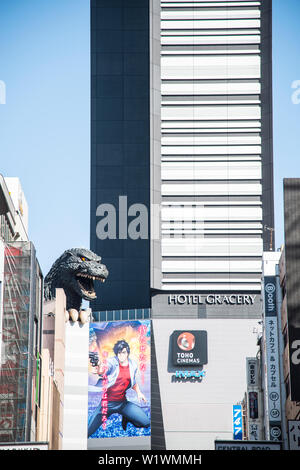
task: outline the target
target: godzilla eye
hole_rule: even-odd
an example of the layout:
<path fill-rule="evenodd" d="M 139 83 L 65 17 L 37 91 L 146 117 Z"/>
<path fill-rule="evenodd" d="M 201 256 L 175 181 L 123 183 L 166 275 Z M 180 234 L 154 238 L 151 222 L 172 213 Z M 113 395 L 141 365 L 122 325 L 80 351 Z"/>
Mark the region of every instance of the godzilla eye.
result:
<path fill-rule="evenodd" d="M 81 260 L 84 261 L 87 259 L 85 257 L 81 257 Z"/>

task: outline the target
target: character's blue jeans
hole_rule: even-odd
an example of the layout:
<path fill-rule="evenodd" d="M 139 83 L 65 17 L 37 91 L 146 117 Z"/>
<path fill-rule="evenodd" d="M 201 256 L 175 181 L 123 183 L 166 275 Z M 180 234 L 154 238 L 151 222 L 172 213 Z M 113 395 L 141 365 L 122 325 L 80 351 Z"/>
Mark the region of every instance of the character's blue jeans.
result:
<path fill-rule="evenodd" d="M 123 416 L 136 427 L 139 428 L 143 427 L 148 428 L 150 425 L 150 420 L 141 407 L 129 401 L 125 400 L 126 401 L 112 401 L 108 402 L 108 407 L 107 418 L 114 413 L 118 413 Z M 98 405 L 90 419 L 88 429 L 88 436 L 90 436 L 101 426 L 102 422 L 102 407 L 100 401 L 100 405 Z"/>

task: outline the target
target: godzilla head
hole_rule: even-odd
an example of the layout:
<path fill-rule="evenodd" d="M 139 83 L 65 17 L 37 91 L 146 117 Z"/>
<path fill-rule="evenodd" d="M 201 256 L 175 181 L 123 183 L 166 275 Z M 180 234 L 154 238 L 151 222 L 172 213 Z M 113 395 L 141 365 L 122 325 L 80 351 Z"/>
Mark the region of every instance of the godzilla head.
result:
<path fill-rule="evenodd" d="M 94 285 L 94 281 L 104 282 L 109 274 L 105 265 L 101 263 L 101 257 L 87 249 L 81 248 L 74 248 L 65 251 L 56 261 L 47 275 L 45 279 L 45 296 L 46 300 L 55 297 L 55 288 L 64 288 L 67 299 L 67 308 L 78 308 L 79 298 L 81 304 L 81 298 L 90 301 L 96 299 L 96 295 Z"/>

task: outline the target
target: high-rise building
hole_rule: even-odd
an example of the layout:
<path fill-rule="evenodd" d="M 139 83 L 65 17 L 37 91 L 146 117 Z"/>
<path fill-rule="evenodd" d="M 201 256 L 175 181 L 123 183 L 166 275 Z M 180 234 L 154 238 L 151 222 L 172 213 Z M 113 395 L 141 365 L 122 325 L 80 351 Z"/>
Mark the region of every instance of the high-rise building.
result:
<path fill-rule="evenodd" d="M 242 401 L 246 387 L 245 365 L 247 357 L 255 356 L 257 349 L 255 331 L 262 314 L 261 284 L 263 251 L 274 251 L 272 120 L 272 1 L 181 1 L 91 0 L 92 144 L 91 181 L 91 249 L 101 255 L 110 272 L 107 283 L 98 290 L 98 300 L 91 305 L 96 319 L 103 321 L 143 318 L 149 308 L 152 321 L 152 429 L 152 448 L 212 448 L 215 438 L 230 439 L 232 406 Z M 179 339 L 187 340 L 180 334 L 190 333 L 200 344 L 198 366 L 181 358 Z"/>
<path fill-rule="evenodd" d="M 161 1 L 161 10 L 157 1 L 104 2 L 94 1 L 92 5 L 92 147 L 91 248 L 103 256 L 110 267 L 110 283 L 101 292 L 101 301 L 94 309 L 113 309 L 150 306 L 150 290 L 214 292 L 260 292 L 261 261 L 262 251 L 274 249 L 272 136 L 271 2 L 177 2 Z M 130 237 L 130 224 L 138 214 L 145 225 L 136 232 L 136 238 Z"/>
<path fill-rule="evenodd" d="M 160 59 L 159 51 L 160 35 L 159 1 L 155 0 L 103 1 L 91 0 L 91 123 L 91 249 L 103 256 L 105 262 L 110 268 L 110 283 L 104 286 L 93 306 L 96 310 L 105 309 L 109 310 L 134 307 L 139 308 L 150 308 L 150 287 L 160 287 L 160 275 L 159 242 L 148 235 L 153 229 L 153 221 L 159 214 L 153 214 L 151 208 L 160 204 Z M 134 222 L 139 215 L 143 219 L 142 228 L 134 227 Z"/>
<path fill-rule="evenodd" d="M 284 219 L 285 243 L 280 262 L 280 279 L 283 299 L 282 304 L 282 328 L 285 349 L 284 356 L 284 374 L 286 390 L 286 418 L 292 422 L 300 419 L 300 386 L 299 382 L 300 360 L 300 330 L 299 311 L 300 301 L 298 285 L 299 271 L 299 247 L 300 239 L 299 214 L 300 192 L 300 178 L 286 178 L 284 181 Z M 298 437 L 296 442 L 299 444 Z"/>
<path fill-rule="evenodd" d="M 161 0 L 161 99 L 162 237 L 162 288 L 168 290 L 260 291 L 261 257 L 264 239 L 265 249 L 270 250 L 270 232 L 263 232 L 264 226 L 273 228 L 272 162 L 271 109 L 270 2 L 235 1 L 185 2 Z"/>

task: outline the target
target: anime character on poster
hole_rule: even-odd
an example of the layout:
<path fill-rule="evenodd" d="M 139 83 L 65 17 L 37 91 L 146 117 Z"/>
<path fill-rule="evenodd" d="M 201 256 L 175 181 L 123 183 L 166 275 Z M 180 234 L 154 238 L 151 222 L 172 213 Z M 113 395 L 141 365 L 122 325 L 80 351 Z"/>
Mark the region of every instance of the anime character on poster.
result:
<path fill-rule="evenodd" d="M 147 399 L 141 390 L 137 380 L 138 367 L 135 361 L 130 358 L 130 345 L 123 339 L 116 342 L 113 347 L 114 357 L 108 357 L 107 351 L 103 351 L 101 359 L 99 357 L 98 353 L 90 353 L 90 359 L 93 366 L 93 373 L 100 377 L 95 385 L 102 388 L 102 398 L 89 420 L 88 433 L 89 438 L 101 426 L 105 431 L 108 419 L 112 414 L 117 413 L 122 416 L 122 427 L 125 432 L 128 423 L 132 423 L 136 428 L 150 428 L 150 420 L 142 407 L 127 399 L 126 394 L 129 389 L 134 390 L 140 403 L 146 403 Z M 140 350 L 140 371 L 143 375 L 145 369 L 143 360 L 145 357 L 144 351 L 145 345 L 142 340 Z"/>

